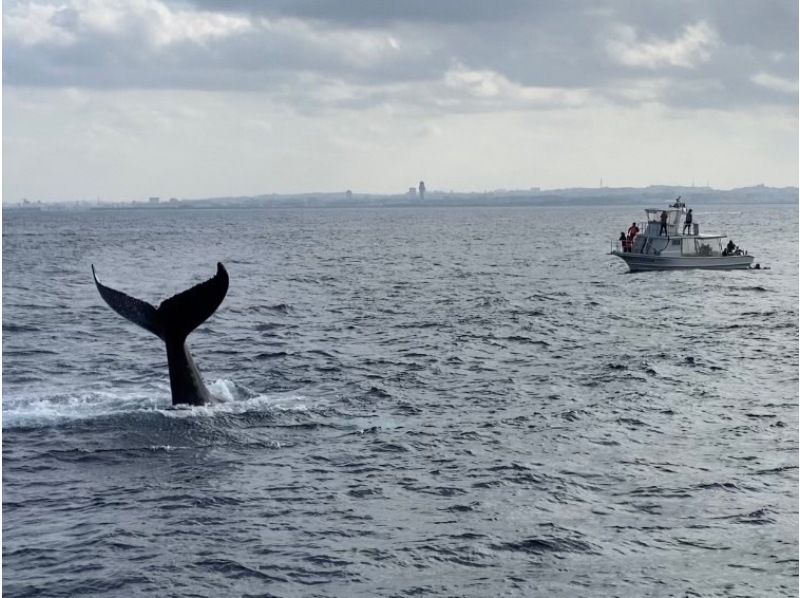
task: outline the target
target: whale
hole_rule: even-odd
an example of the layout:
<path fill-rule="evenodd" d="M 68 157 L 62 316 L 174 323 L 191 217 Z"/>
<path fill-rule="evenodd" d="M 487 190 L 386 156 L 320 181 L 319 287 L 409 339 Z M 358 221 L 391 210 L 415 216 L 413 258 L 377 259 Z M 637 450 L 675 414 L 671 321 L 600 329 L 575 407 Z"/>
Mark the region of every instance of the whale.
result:
<path fill-rule="evenodd" d="M 217 263 L 217 271 L 213 277 L 163 301 L 157 308 L 147 302 L 101 284 L 92 263 L 92 274 L 99 293 L 109 307 L 123 317 L 158 337 L 165 343 L 173 405 L 203 406 L 211 401 L 211 395 L 205 385 L 186 344 L 187 336 L 215 312 L 226 296 L 229 284 L 228 274 L 222 263 Z"/>

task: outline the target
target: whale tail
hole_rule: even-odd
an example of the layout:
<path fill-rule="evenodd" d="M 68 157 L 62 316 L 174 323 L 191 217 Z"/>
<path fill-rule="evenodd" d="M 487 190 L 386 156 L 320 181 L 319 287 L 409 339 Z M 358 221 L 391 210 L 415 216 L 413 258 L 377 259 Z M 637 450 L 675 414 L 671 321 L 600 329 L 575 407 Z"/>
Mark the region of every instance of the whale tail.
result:
<path fill-rule="evenodd" d="M 154 334 L 166 342 L 177 342 L 182 343 L 189 334 L 212 315 L 222 302 L 228 290 L 229 280 L 227 272 L 222 263 L 217 263 L 217 273 L 210 279 L 194 286 L 163 301 L 157 308 L 145 301 L 133 297 L 104 285 L 98 281 L 93 264 L 92 269 L 94 281 L 101 296 L 112 309 L 125 318 Z"/>

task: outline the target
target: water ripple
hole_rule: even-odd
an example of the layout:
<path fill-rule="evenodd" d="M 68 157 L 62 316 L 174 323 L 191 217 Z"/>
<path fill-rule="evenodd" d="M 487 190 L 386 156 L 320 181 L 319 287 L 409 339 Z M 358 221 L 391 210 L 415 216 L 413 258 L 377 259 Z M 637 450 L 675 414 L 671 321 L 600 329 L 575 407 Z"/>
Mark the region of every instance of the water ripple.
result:
<path fill-rule="evenodd" d="M 134 211 L 9 215 L 3 223 L 3 593 L 8 596 L 238 595 L 243 596 L 491 596 L 796 595 L 797 564 L 798 410 L 797 207 L 759 206 L 730 210 L 698 205 L 697 216 L 719 219 L 772 269 L 742 272 L 627 274 L 621 263 L 603 254 L 606 236 L 630 218 L 630 210 L 593 208 Z M 216 260 L 227 264 L 232 286 L 220 310 L 188 340 L 216 400 L 202 408 L 172 408 L 163 345 L 107 309 L 93 287 L 89 265 L 94 262 L 112 284 L 156 302 L 211 273 Z M 554 234 L 567 221 L 580 235 Z"/>

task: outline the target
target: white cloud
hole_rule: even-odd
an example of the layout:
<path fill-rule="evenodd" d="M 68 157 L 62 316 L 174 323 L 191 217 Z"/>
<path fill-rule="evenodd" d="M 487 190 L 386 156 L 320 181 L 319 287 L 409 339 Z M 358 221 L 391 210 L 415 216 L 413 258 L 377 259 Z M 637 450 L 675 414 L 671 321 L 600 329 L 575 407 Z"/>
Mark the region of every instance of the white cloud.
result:
<path fill-rule="evenodd" d="M 160 47 L 186 41 L 200 43 L 241 33 L 252 29 L 252 25 L 248 18 L 207 11 L 200 11 L 171 8 L 159 0 L 75 0 L 67 5 L 60 5 L 29 3 L 15 6 L 5 18 L 5 34 L 12 40 L 25 46 L 46 45 L 66 46 L 75 44 L 82 38 L 98 35 L 111 36 L 124 36 L 130 33 L 141 34 L 153 46 Z"/>
<path fill-rule="evenodd" d="M 145 21 L 151 38 L 157 46 L 161 46 L 186 41 L 201 43 L 214 38 L 222 38 L 248 31 L 252 29 L 252 25 L 247 18 L 203 11 L 172 10 L 162 3 L 156 0 L 139 0 L 135 3 L 126 2 L 121 5 L 129 7 L 138 5 L 139 13 Z"/>
<path fill-rule="evenodd" d="M 51 5 L 33 4 L 14 6 L 3 18 L 3 36 L 7 39 L 18 43 L 23 46 L 33 46 L 41 44 L 48 44 L 58 46 L 70 45 L 75 42 L 76 36 L 71 32 L 59 26 L 57 17 L 61 11 L 59 7 Z"/>
<path fill-rule="evenodd" d="M 751 81 L 763 87 L 776 91 L 789 94 L 798 94 L 798 81 L 779 77 L 765 72 L 761 72 L 751 77 Z"/>
<path fill-rule="evenodd" d="M 547 106 L 576 107 L 584 104 L 590 99 L 590 93 L 584 89 L 580 89 L 521 85 L 510 80 L 502 74 L 489 70 L 471 70 L 460 64 L 448 70 L 444 75 L 444 85 L 451 90 L 464 93 L 479 100 L 491 100 L 508 105 L 513 104 L 520 106 L 540 107 Z"/>
<path fill-rule="evenodd" d="M 339 32 L 330 34 L 328 41 L 334 47 L 340 47 L 346 61 L 356 66 L 369 66 L 380 62 L 385 59 L 397 54 L 400 49 L 400 43 L 394 37 L 382 33 L 362 32 Z"/>
<path fill-rule="evenodd" d="M 670 80 L 666 78 L 654 78 L 650 79 L 638 79 L 631 81 L 620 81 L 609 90 L 608 94 L 612 97 L 618 98 L 624 101 L 635 103 L 663 103 L 667 95 L 668 90 L 670 86 Z"/>
<path fill-rule="evenodd" d="M 715 30 L 703 21 L 684 27 L 681 34 L 673 42 L 656 38 L 641 42 L 635 29 L 629 26 L 619 26 L 616 30 L 616 38 L 608 42 L 607 49 L 611 57 L 622 65 L 654 69 L 664 66 L 672 66 L 686 68 L 693 68 L 708 61 L 719 42 L 719 37 Z"/>
<path fill-rule="evenodd" d="M 317 25 L 294 18 L 271 19 L 261 18 L 258 22 L 260 33 L 269 37 L 274 42 L 281 42 L 297 49 L 308 49 L 338 59 L 344 64 L 359 68 L 368 67 L 401 55 L 401 51 L 406 53 L 413 52 L 414 48 L 405 48 L 397 37 L 381 30 L 321 29 Z"/>
<path fill-rule="evenodd" d="M 506 78 L 494 72 L 486 70 L 469 70 L 460 66 L 445 73 L 444 81 L 446 85 L 454 89 L 465 91 L 474 97 L 483 98 L 495 97 L 499 95 L 502 88 L 508 88 L 512 85 Z"/>

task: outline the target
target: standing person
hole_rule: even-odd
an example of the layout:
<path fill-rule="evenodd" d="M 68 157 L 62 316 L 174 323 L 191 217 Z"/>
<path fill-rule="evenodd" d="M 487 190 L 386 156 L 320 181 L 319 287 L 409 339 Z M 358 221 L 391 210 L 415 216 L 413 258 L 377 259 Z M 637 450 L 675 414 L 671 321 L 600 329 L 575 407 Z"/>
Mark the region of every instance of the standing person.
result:
<path fill-rule="evenodd" d="M 691 234 L 692 230 L 692 222 L 693 220 L 692 209 L 689 209 L 686 215 L 683 230 L 682 232 L 685 233 L 687 228 L 689 229 L 689 233 Z"/>
<path fill-rule="evenodd" d="M 618 241 L 620 242 L 622 249 L 623 252 L 627 252 L 629 251 L 629 247 L 628 242 L 626 236 L 624 232 L 621 232 Z"/>
<path fill-rule="evenodd" d="M 661 225 L 660 227 L 659 236 L 661 236 L 662 232 L 666 235 L 668 236 L 667 225 L 667 220 L 668 216 L 666 211 L 662 211 L 661 215 L 660 216 L 660 221 Z"/>
<path fill-rule="evenodd" d="M 639 233 L 639 229 L 634 221 L 631 226 L 626 233 L 628 234 L 627 241 L 628 252 L 632 252 L 635 237 Z"/>

